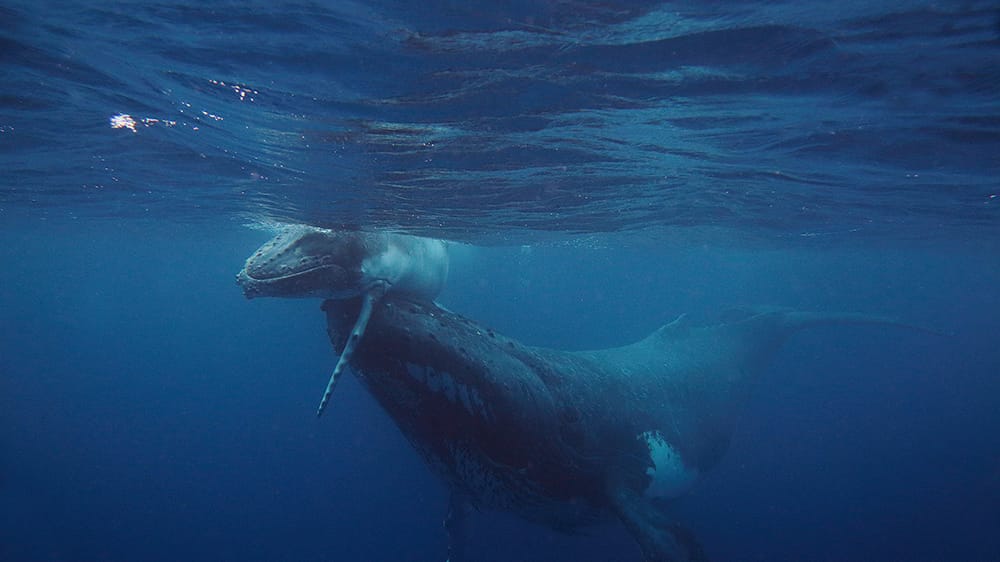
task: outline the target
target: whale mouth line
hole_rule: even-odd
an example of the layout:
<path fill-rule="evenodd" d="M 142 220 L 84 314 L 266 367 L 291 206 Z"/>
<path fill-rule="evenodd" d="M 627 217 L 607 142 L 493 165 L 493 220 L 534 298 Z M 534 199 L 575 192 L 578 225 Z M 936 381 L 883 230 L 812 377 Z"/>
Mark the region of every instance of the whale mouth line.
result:
<path fill-rule="evenodd" d="M 289 279 L 298 276 L 318 271 L 329 268 L 339 267 L 334 264 L 322 264 L 306 269 L 298 270 L 288 273 L 276 276 L 260 277 L 253 275 L 248 269 L 244 269 L 243 272 L 248 279 L 259 282 L 275 282 Z"/>

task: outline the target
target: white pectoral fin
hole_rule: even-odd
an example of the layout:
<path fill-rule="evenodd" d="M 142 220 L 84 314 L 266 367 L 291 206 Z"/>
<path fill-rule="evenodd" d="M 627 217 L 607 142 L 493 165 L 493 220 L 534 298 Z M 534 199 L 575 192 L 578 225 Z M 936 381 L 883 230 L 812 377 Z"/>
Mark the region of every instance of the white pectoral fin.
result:
<path fill-rule="evenodd" d="M 329 379 L 317 411 L 317 417 L 322 415 L 326 407 L 343 370 L 351 359 L 356 348 L 364 334 L 372 312 L 374 305 L 386 292 L 386 286 L 383 282 L 374 286 L 362 296 L 362 307 L 354 326 L 348 337 L 343 350 Z"/>

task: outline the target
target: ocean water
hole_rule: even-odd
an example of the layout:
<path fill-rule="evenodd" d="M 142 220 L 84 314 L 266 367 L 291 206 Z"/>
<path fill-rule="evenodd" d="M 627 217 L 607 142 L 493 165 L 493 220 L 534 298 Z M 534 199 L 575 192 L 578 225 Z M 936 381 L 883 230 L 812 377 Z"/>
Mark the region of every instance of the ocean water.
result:
<path fill-rule="evenodd" d="M 445 559 L 445 491 L 358 382 L 347 377 L 322 420 L 313 413 L 334 358 L 317 300 L 245 300 L 232 279 L 247 257 L 282 222 L 392 230 L 451 240 L 452 269 L 441 304 L 529 344 L 581 350 L 627 344 L 683 313 L 708 321 L 732 306 L 763 305 L 885 314 L 938 331 L 934 334 L 871 326 L 819 328 L 793 336 L 758 383 L 723 463 L 670 509 L 716 560 L 1000 560 L 1000 51 L 1000 11 L 993 2 L 241 2 L 10 2 L 0 11 L 0 561 L 439 561 Z M 630 536 L 614 525 L 571 537 L 493 512 L 472 518 L 470 549 L 475 561 L 632 561 L 640 555 Z"/>

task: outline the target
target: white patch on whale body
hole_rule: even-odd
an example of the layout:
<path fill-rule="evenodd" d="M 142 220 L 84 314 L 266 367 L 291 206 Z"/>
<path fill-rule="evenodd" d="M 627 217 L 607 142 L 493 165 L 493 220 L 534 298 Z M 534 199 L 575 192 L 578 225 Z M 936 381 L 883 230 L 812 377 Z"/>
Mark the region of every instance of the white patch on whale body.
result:
<path fill-rule="evenodd" d="M 465 385 L 460 385 L 459 390 L 459 396 L 462 402 L 463 406 L 467 411 L 472 412 L 472 407 L 470 402 L 468 389 Z"/>
<path fill-rule="evenodd" d="M 663 437 L 659 431 L 647 431 L 636 437 L 647 445 L 654 467 L 648 468 L 646 472 L 651 478 L 651 482 L 645 491 L 646 495 L 657 498 L 668 499 L 679 497 L 688 491 L 699 476 L 698 470 L 686 466 L 680 455 Z"/>
<path fill-rule="evenodd" d="M 440 240 L 418 237 L 389 235 L 386 240 L 386 247 L 384 251 L 370 255 L 363 260 L 361 270 L 365 284 L 377 281 L 388 282 L 390 292 L 406 294 L 427 301 L 433 300 L 440 292 L 446 280 L 448 271 L 448 257 L 444 243 Z"/>
<path fill-rule="evenodd" d="M 442 388 L 449 401 L 453 403 L 456 401 L 456 384 L 452 376 L 448 373 L 443 373 L 440 375 L 442 383 Z"/>
<path fill-rule="evenodd" d="M 444 395 L 450 402 L 460 404 L 470 414 L 478 416 L 487 421 L 491 421 L 491 416 L 476 388 L 462 384 L 452 375 L 446 372 L 438 372 L 426 366 L 407 362 L 404 367 L 407 375 L 428 389 L 432 393 Z"/>
<path fill-rule="evenodd" d="M 406 366 L 406 370 L 410 377 L 414 378 L 418 382 L 422 384 L 427 384 L 427 373 L 425 368 L 415 364 L 407 363 Z"/>

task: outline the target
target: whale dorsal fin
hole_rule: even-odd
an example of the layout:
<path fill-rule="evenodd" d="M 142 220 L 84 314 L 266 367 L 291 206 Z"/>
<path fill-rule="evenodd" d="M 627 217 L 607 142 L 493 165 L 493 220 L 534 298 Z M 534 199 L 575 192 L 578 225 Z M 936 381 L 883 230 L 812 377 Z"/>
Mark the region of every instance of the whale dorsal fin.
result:
<path fill-rule="evenodd" d="M 659 328 L 657 331 L 662 332 L 686 331 L 692 326 L 692 322 L 687 313 L 681 313 L 678 317 Z"/>
<path fill-rule="evenodd" d="M 686 313 L 682 313 L 677 318 L 654 331 L 647 339 L 654 338 L 660 338 L 671 337 L 676 338 L 681 337 L 689 332 L 694 325 Z"/>

